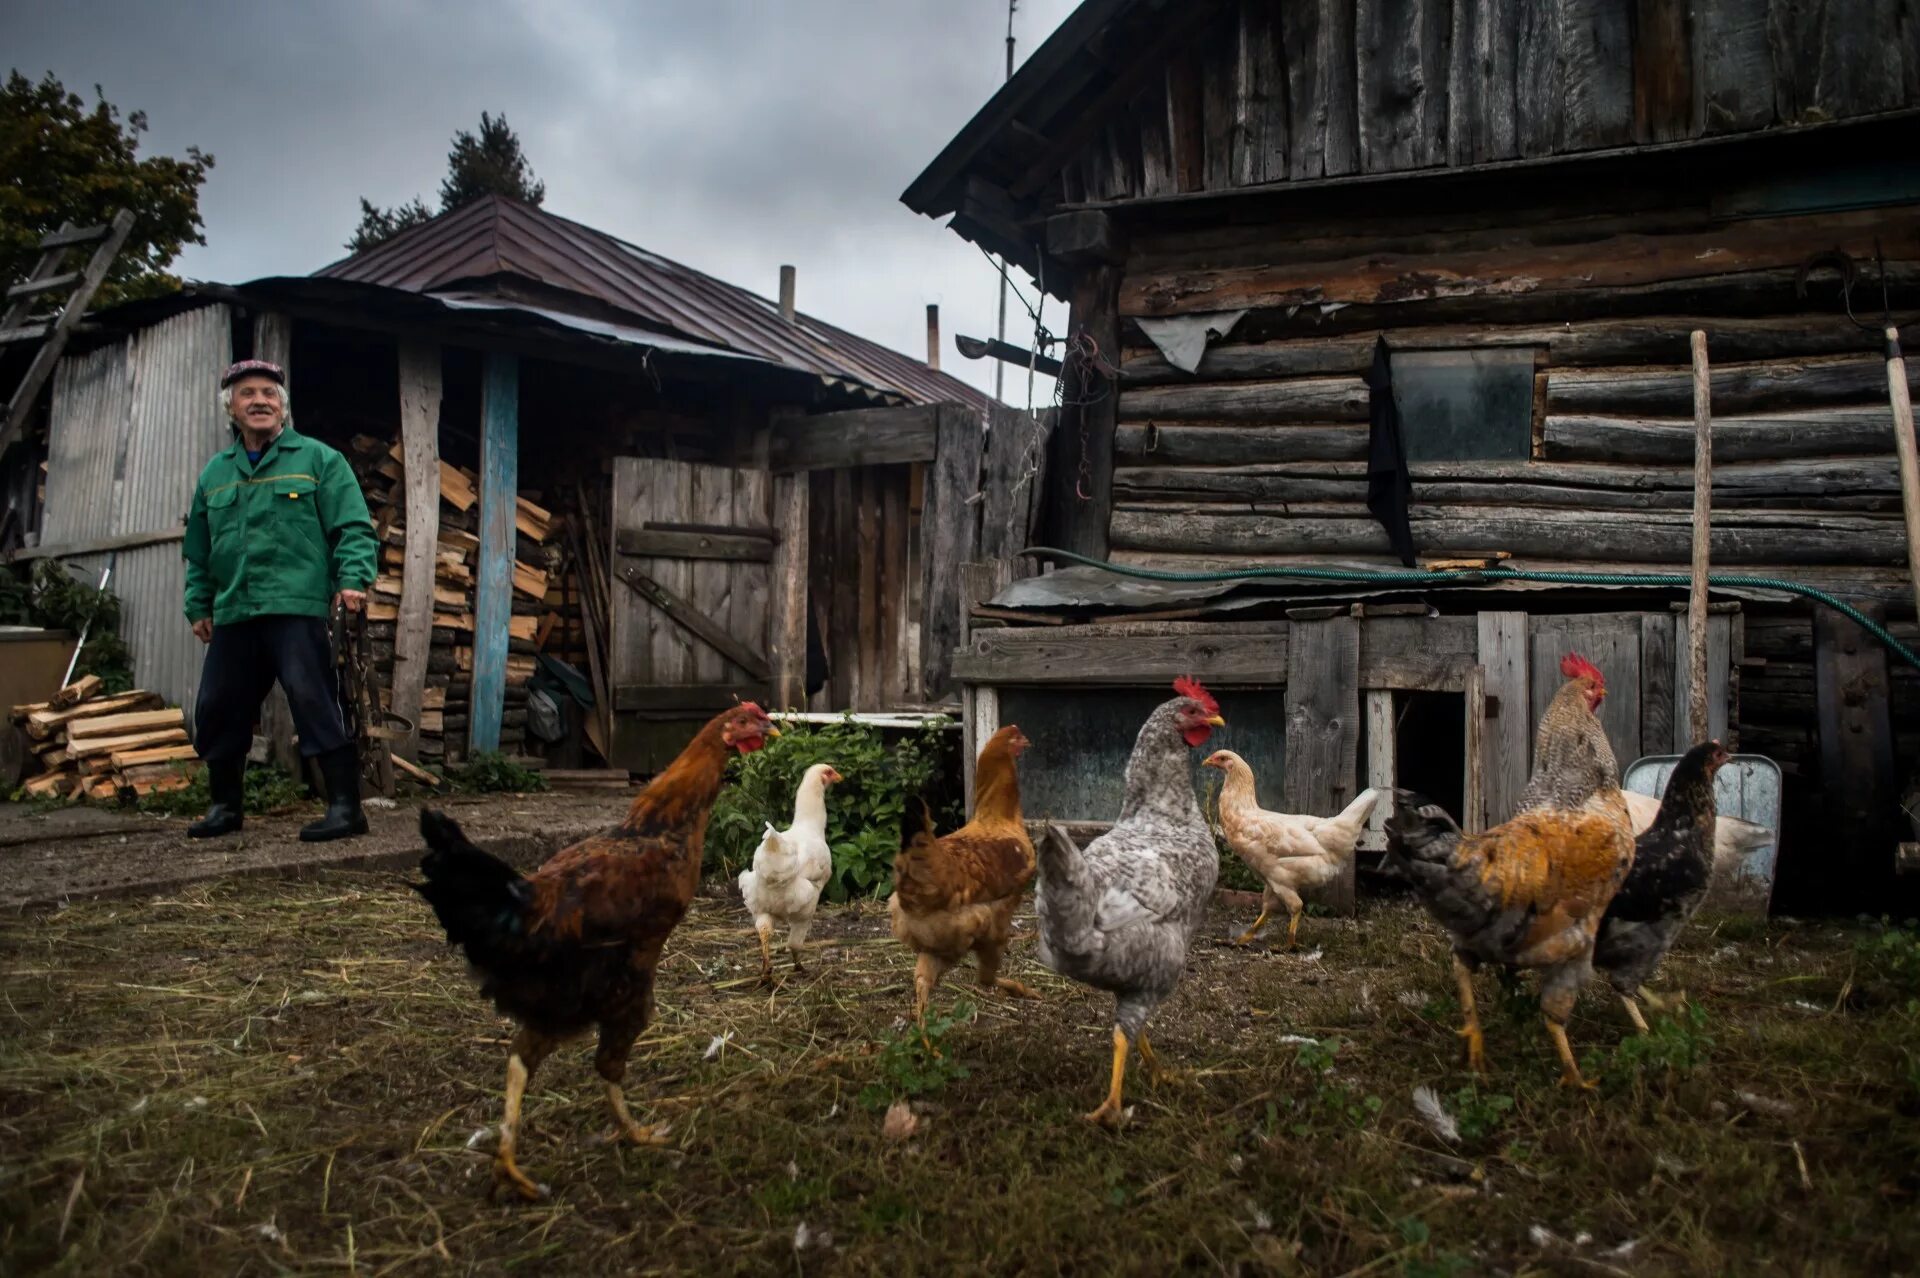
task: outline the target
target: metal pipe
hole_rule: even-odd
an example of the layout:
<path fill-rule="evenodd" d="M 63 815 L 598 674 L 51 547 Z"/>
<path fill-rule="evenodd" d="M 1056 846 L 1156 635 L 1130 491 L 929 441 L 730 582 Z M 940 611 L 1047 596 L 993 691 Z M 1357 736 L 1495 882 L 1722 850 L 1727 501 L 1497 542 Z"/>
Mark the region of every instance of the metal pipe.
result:
<path fill-rule="evenodd" d="M 928 304 L 926 308 L 927 336 L 927 366 L 934 371 L 940 371 L 940 325 L 938 304 Z"/>
<path fill-rule="evenodd" d="M 796 292 L 796 268 L 792 265 L 782 265 L 780 269 L 779 306 L 782 319 L 791 324 L 796 318 L 795 296 Z"/>

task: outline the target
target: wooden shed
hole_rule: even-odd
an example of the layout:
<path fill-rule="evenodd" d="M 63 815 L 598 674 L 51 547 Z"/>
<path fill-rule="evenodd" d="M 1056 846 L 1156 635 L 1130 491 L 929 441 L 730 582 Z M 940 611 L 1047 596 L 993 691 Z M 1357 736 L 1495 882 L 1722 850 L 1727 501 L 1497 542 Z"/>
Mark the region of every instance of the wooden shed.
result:
<path fill-rule="evenodd" d="M 1605 575 L 1609 581 L 1417 588 L 1303 583 L 1122 584 L 1088 568 L 991 591 L 994 632 L 976 630 L 958 671 L 1003 715 L 1009 702 L 1090 683 L 1149 686 L 1190 667 L 1223 683 L 1274 689 L 1265 790 L 1276 800 L 1326 811 L 1393 766 L 1376 725 L 1422 723 L 1420 756 L 1436 756 L 1435 732 L 1460 733 L 1466 820 L 1500 820 L 1526 767 L 1534 712 L 1561 647 L 1585 646 L 1614 679 L 1607 723 L 1622 763 L 1686 745 L 1673 711 L 1684 592 L 1641 580 L 1688 564 L 1693 444 L 1689 333 L 1708 334 L 1714 426 L 1713 570 L 1806 584 L 1843 597 L 1912 645 L 1915 631 L 1881 320 L 1920 305 L 1920 29 L 1910 8 L 1867 0 L 1358 0 L 1086 0 L 912 184 L 904 202 L 1031 272 L 1072 308 L 1043 542 L 1099 561 L 1184 570 L 1320 565 L 1399 570 L 1403 561 L 1369 495 L 1370 470 L 1411 477 L 1405 521 L 1418 557 L 1505 557 L 1508 567 Z M 1920 752 L 1920 673 L 1841 616 L 1776 589 L 1715 589 L 1714 701 L 1737 748 L 1771 755 L 1787 773 L 1783 885 L 1794 904 L 1860 903 L 1890 882 L 1895 838 L 1910 838 L 1896 792 Z M 1404 463 L 1378 451 L 1372 410 L 1384 398 L 1396 408 Z M 1463 697 L 1436 720 L 1423 696 Z"/>
<path fill-rule="evenodd" d="M 947 588 L 989 517 L 1026 526 L 1028 507 L 975 501 L 982 467 L 1017 444 L 1038 454 L 1044 423 L 1004 410 L 933 363 L 890 350 L 799 310 L 787 272 L 778 297 L 759 295 L 542 209 L 488 196 L 308 276 L 192 286 L 180 296 L 99 313 L 65 359 L 13 465 L 47 469 L 43 500 L 28 500 L 6 526 L 25 532 L 11 559 L 57 558 L 91 575 L 114 553 L 139 633 L 129 636 L 171 698 L 191 702 L 202 656 L 179 614 L 179 535 L 195 473 L 228 436 L 211 387 L 227 360 L 254 354 L 287 366 L 295 426 L 344 450 L 361 475 L 384 546 L 367 629 L 379 692 L 413 732 L 397 746 L 410 757 L 455 763 L 474 749 L 528 750 L 526 690 L 540 654 L 567 659 L 595 689 L 586 745 L 614 766 L 648 773 L 677 753 L 694 726 L 739 697 L 794 711 L 922 710 L 948 699 L 947 664 L 959 631 L 958 594 Z M 128 578 L 133 559 L 159 574 Z"/>

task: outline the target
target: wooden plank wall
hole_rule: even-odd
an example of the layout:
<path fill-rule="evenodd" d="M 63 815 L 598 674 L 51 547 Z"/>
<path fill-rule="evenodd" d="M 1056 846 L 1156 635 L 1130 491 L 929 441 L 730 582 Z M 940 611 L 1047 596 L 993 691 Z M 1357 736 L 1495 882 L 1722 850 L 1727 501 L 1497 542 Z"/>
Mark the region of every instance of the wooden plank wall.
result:
<path fill-rule="evenodd" d="M 918 702 L 916 636 L 910 625 L 914 527 L 911 505 L 914 465 L 894 464 L 812 470 L 796 481 L 808 484 L 808 598 L 828 664 L 829 680 L 808 702 L 812 709 L 871 711 L 900 708 Z"/>
<path fill-rule="evenodd" d="M 1054 178 L 1054 194 L 1065 202 L 1104 201 L 1312 179 L 1488 163 L 1843 119 L 1920 105 L 1920 46 L 1905 6 L 1880 0 L 1723 0 L 1690 6 L 1679 0 L 1335 0 L 1237 0 L 1125 102 L 1089 98 L 1088 108 L 1106 116 L 1071 131 L 1087 138 Z"/>
<path fill-rule="evenodd" d="M 1294 624 L 1290 633 L 1285 697 L 1286 727 L 1284 810 L 1329 815 L 1337 813 L 1358 795 L 1358 749 L 1360 737 L 1360 622 L 1347 617 Z M 1342 878 L 1323 887 L 1317 899 L 1330 910 L 1349 914 L 1354 908 L 1354 871 L 1350 860 Z"/>

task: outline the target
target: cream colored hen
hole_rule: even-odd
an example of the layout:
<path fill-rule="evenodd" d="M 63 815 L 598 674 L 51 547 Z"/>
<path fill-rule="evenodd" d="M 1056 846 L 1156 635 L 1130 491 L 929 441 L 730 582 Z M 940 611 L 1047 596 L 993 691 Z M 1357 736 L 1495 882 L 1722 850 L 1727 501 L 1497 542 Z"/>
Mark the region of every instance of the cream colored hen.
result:
<path fill-rule="evenodd" d="M 1352 857 L 1360 833 L 1380 796 L 1379 790 L 1367 789 L 1336 817 L 1322 817 L 1274 812 L 1259 807 L 1251 767 L 1233 751 L 1217 750 L 1203 764 L 1221 770 L 1225 777 L 1219 799 L 1220 824 L 1227 844 L 1265 883 L 1260 917 L 1233 943 L 1247 945 L 1261 933 L 1276 905 L 1284 904 L 1289 912 L 1287 946 L 1294 947 L 1304 903 L 1300 892 L 1327 884 L 1338 877 Z"/>

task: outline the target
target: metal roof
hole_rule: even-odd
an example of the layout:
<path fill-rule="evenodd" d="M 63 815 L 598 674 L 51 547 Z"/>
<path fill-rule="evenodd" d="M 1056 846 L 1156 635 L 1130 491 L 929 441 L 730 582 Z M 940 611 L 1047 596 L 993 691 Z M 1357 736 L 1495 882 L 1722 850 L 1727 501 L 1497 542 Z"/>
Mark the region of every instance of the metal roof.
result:
<path fill-rule="evenodd" d="M 528 281 L 608 307 L 648 329 L 815 374 L 828 381 L 914 403 L 961 402 L 984 409 L 991 399 L 966 383 L 910 357 L 804 314 L 784 321 L 775 302 L 569 219 L 499 196 L 488 196 L 407 230 L 376 247 L 322 268 L 315 276 L 425 293 L 486 291 L 488 285 Z"/>

